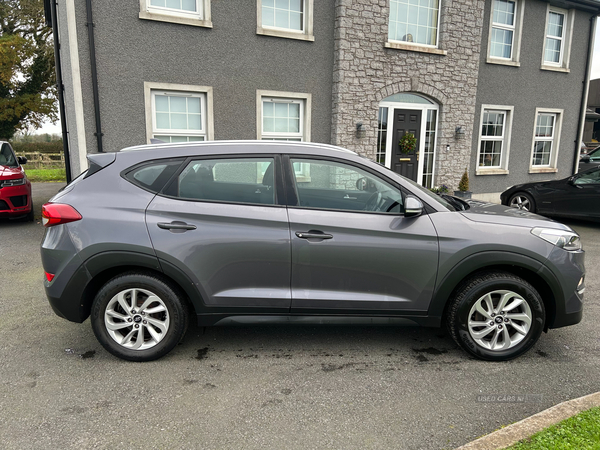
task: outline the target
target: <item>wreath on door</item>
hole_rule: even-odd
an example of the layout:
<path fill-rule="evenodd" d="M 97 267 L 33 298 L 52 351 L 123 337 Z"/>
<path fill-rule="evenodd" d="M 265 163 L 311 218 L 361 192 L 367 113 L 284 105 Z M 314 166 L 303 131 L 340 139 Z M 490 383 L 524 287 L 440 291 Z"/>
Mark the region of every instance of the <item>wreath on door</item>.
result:
<path fill-rule="evenodd" d="M 414 152 L 416 145 L 417 140 L 413 133 L 407 133 L 402 136 L 399 142 L 400 151 L 402 154 L 406 154 Z"/>

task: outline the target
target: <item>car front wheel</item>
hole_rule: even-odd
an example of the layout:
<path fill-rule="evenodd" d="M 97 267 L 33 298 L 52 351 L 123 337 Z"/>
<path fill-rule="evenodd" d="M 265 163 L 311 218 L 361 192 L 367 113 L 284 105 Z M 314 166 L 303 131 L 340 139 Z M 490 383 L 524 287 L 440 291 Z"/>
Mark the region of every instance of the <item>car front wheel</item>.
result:
<path fill-rule="evenodd" d="M 545 318 L 545 310 L 543 302 L 536 289 L 524 280 L 510 273 L 498 272 L 482 273 L 470 279 L 460 287 L 449 308 L 447 325 L 454 340 L 465 350 L 479 359 L 500 361 L 512 359 L 526 352 L 535 344 L 544 328 Z"/>
<path fill-rule="evenodd" d="M 132 361 L 149 361 L 158 359 L 171 351 L 183 337 L 187 328 L 188 318 L 185 303 L 176 289 L 155 276 L 139 273 L 128 273 L 116 277 L 107 282 L 96 295 L 91 312 L 91 322 L 93 330 L 98 340 L 107 351 L 120 358 Z"/>

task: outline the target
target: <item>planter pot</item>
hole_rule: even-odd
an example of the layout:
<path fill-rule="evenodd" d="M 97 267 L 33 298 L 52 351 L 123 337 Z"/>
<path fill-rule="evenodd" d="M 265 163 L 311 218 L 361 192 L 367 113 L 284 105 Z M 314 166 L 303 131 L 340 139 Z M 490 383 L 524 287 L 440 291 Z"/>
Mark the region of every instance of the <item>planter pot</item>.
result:
<path fill-rule="evenodd" d="M 454 191 L 454 196 L 457 197 L 464 199 L 471 199 L 472 193 L 471 191 Z"/>

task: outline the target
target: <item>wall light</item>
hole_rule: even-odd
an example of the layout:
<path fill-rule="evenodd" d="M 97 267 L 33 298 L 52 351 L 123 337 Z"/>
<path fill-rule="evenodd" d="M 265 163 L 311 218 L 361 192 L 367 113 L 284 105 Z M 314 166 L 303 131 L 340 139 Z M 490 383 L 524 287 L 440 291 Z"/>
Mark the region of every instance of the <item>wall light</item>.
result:
<path fill-rule="evenodd" d="M 357 122 L 356 125 L 356 138 L 362 138 L 365 136 L 366 132 L 365 128 L 362 122 Z"/>
<path fill-rule="evenodd" d="M 456 126 L 455 131 L 455 138 L 458 139 L 463 139 L 465 136 L 465 132 L 462 126 Z"/>

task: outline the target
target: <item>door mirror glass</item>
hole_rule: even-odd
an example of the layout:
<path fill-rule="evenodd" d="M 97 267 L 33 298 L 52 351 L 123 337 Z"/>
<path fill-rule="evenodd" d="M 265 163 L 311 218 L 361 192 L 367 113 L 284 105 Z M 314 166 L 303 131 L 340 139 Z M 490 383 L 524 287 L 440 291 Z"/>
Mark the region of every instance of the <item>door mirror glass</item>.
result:
<path fill-rule="evenodd" d="M 405 217 L 413 217 L 421 215 L 424 207 L 422 202 L 417 198 L 410 195 L 406 197 L 405 204 Z"/>

